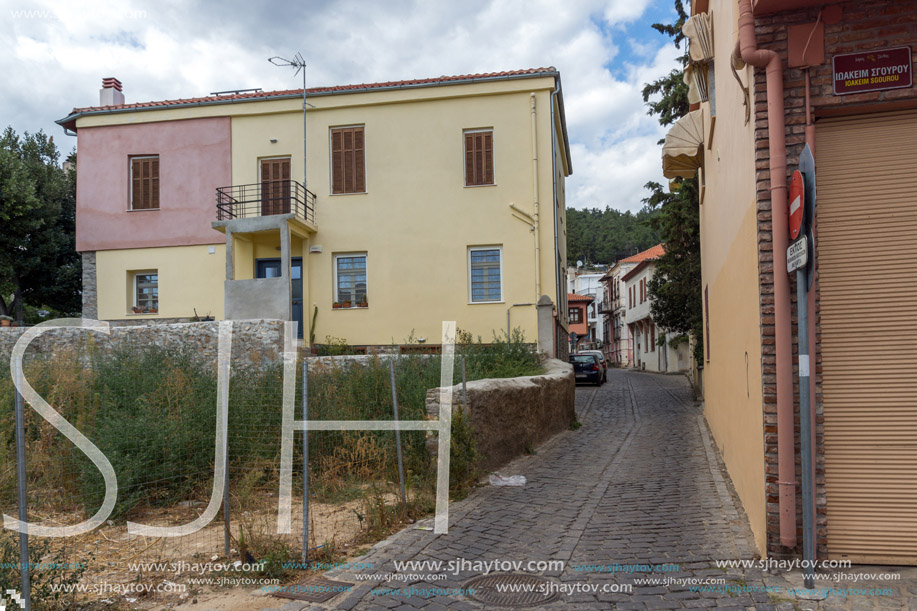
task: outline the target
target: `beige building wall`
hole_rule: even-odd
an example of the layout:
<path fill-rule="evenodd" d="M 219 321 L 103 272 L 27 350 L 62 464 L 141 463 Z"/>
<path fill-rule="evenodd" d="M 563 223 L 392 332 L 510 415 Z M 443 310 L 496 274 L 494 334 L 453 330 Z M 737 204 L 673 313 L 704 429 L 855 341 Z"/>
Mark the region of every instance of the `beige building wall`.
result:
<path fill-rule="evenodd" d="M 715 122 L 711 120 L 711 104 L 703 103 L 706 136 L 704 144 L 704 189 L 700 206 L 703 289 L 705 296 L 705 321 L 709 328 L 709 340 L 705 337 L 704 381 L 705 415 L 748 516 L 758 550 L 766 554 L 766 514 L 763 411 L 762 407 L 761 350 L 755 184 L 754 133 L 753 119 L 746 123 L 742 91 L 732 74 L 728 62 L 737 37 L 737 10 L 735 3 L 712 0 L 709 8 L 714 18 L 715 64 Z M 738 71 L 742 82 L 753 86 L 752 67 Z"/>
<path fill-rule="evenodd" d="M 522 328 L 528 342 L 537 340 L 535 304 L 542 293 L 556 300 L 558 275 L 565 286 L 564 177 L 569 174 L 559 113 L 556 119 L 556 156 L 552 156 L 551 105 L 554 78 L 544 77 L 479 83 L 311 97 L 308 115 L 308 189 L 316 194 L 315 217 L 316 235 L 292 239 L 292 257 L 303 256 L 305 327 L 317 306 L 315 338 L 321 344 L 328 335 L 355 344 L 399 344 L 412 335 L 439 344 L 442 320 L 451 320 L 487 341 L 507 328 L 507 309 L 511 307 L 510 326 Z M 303 127 L 300 100 L 278 100 L 90 116 L 78 119 L 78 127 L 226 115 L 232 118 L 232 185 L 259 183 L 260 161 L 265 158 L 290 156 L 292 179 L 303 181 Z M 166 271 L 162 276 L 160 318 L 192 315 L 190 308 L 205 285 L 211 312 L 222 317 L 226 256 L 212 257 L 198 267 L 198 252 L 152 256 L 153 249 L 123 252 L 144 268 L 174 269 L 189 290 L 166 290 Z M 330 128 L 364 125 L 366 193 L 333 196 L 330 185 Z M 334 309 L 334 255 L 366 252 L 369 308 Z M 502 252 L 503 299 L 498 303 L 470 303 L 469 247 L 499 247 Z M 464 186 L 464 129 L 493 129 L 494 186 Z M 253 278 L 256 258 L 280 257 L 278 233 L 236 237 L 233 254 L 236 279 Z M 100 255 L 100 317 L 124 318 L 125 288 L 107 289 L 125 272 L 122 265 L 103 280 L 103 267 L 121 254 Z M 514 217 L 510 204 L 534 217 L 536 194 L 541 207 L 538 264 L 532 224 Z M 537 176 L 533 162 L 533 99 L 537 148 Z M 557 182 L 558 206 L 554 208 L 554 178 Z M 214 201 L 199 202 L 212 209 L 216 218 Z M 182 300 L 166 306 L 180 292 Z M 310 247 L 321 247 L 320 252 L 310 254 Z M 560 259 L 555 248 L 555 228 Z"/>
<path fill-rule="evenodd" d="M 152 321 L 164 319 L 193 317 L 195 309 L 199 316 L 211 315 L 220 320 L 224 315 L 223 284 L 225 277 L 225 245 L 197 245 L 190 246 L 97 251 L 96 256 L 97 274 L 98 316 L 99 320 L 131 320 L 148 319 Z M 156 272 L 159 279 L 159 314 L 134 314 L 131 308 L 134 303 L 134 274 Z"/>

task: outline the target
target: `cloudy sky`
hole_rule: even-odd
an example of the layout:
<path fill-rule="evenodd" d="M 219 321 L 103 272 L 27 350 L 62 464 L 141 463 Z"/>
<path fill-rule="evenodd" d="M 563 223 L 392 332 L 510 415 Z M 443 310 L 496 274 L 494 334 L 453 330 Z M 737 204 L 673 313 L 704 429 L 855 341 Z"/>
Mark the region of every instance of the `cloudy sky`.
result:
<path fill-rule="evenodd" d="M 674 20 L 673 0 L 301 0 L 297 2 L 265 2 L 250 0 L 194 3 L 180 0 L 99 2 L 95 1 L 24 2 L 0 0 L 0 75 L 0 122 L 20 132 L 42 129 L 51 134 L 65 154 L 76 144 L 54 122 L 75 107 L 97 105 L 101 77 L 114 76 L 122 81 L 127 102 L 201 96 L 213 91 L 258 87 L 267 90 L 297 87 L 291 70 L 273 67 L 266 58 L 300 51 L 308 61 L 310 87 L 555 66 L 562 74 L 574 172 L 567 185 L 567 206 L 639 210 L 647 180 L 662 181 L 658 140 L 663 133 L 655 118 L 646 115 L 640 92 L 644 84 L 673 69 L 678 52 L 667 38 L 653 31 L 649 24 Z"/>

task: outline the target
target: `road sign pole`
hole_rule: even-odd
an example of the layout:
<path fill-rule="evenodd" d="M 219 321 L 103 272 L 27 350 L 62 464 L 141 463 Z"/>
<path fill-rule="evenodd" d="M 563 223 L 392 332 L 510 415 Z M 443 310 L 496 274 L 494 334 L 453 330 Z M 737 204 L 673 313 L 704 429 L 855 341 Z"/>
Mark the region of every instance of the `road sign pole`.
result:
<path fill-rule="evenodd" d="M 20 564 L 21 596 L 24 602 L 24 611 L 31 611 L 31 593 L 28 530 L 26 525 L 28 521 L 27 501 L 26 440 L 25 442 L 24 405 L 23 397 L 19 391 L 23 381 L 21 371 L 17 371 L 14 375 L 16 375 L 16 387 L 14 391 L 15 427 L 17 463 L 17 485 L 18 517 L 23 526 L 19 533 L 20 551 Z"/>
<path fill-rule="evenodd" d="M 813 451 L 811 440 L 812 425 L 810 407 L 810 361 L 808 341 L 808 306 L 806 270 L 804 266 L 796 271 L 797 281 L 798 343 L 799 351 L 800 443 L 802 480 L 803 546 L 804 574 L 804 586 L 810 589 L 814 587 L 815 537 L 815 517 L 812 510 L 814 506 Z"/>

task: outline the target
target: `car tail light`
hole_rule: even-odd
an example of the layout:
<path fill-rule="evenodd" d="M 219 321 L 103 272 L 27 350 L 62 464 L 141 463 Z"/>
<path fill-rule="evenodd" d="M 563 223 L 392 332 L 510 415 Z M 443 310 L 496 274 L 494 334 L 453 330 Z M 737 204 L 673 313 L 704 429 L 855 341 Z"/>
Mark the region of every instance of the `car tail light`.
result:
<path fill-rule="evenodd" d="M 593 371 L 599 371 L 600 369 L 598 365 L 596 364 L 594 364 L 592 368 Z"/>

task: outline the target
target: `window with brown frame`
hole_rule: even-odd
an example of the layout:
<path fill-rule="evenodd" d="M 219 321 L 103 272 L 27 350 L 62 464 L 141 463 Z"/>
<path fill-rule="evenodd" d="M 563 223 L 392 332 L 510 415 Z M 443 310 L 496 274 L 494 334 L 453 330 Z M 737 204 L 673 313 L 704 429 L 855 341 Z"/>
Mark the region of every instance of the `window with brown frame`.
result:
<path fill-rule="evenodd" d="M 331 128 L 331 154 L 332 194 L 339 194 L 362 193 L 366 192 L 365 177 L 365 143 L 364 126 Z"/>
<path fill-rule="evenodd" d="M 131 179 L 130 210 L 148 210 L 159 209 L 160 205 L 159 188 L 159 155 L 154 156 L 140 156 L 130 157 Z"/>
<path fill-rule="evenodd" d="M 582 313 L 583 312 L 582 308 L 576 307 L 570 309 L 570 324 L 579 324 L 583 322 L 583 318 Z"/>
<path fill-rule="evenodd" d="M 655 352 L 656 348 L 656 332 L 655 325 L 651 323 L 650 332 L 650 350 Z"/>
<path fill-rule="evenodd" d="M 464 132 L 465 164 L 465 186 L 494 185 L 493 138 L 493 130 L 481 130 Z"/>

